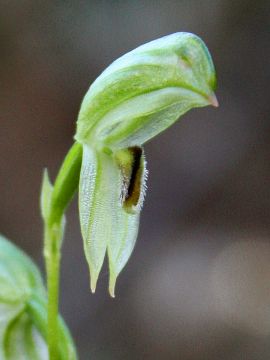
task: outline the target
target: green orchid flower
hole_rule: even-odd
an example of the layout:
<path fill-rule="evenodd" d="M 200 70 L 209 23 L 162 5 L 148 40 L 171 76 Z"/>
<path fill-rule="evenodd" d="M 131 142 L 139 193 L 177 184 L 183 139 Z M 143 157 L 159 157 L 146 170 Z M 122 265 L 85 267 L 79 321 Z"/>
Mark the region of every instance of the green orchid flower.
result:
<path fill-rule="evenodd" d="M 69 332 L 58 312 L 61 248 L 65 227 L 65 211 L 75 193 L 79 188 L 79 214 L 85 254 L 90 270 L 90 286 L 93 293 L 107 252 L 109 263 L 109 293 L 114 296 L 117 277 L 126 264 L 133 250 L 138 234 L 140 215 L 145 195 L 147 174 L 145 156 L 143 145 L 171 125 L 190 109 L 209 105 L 218 106 L 214 92 L 216 85 L 215 71 L 209 52 L 200 38 L 190 33 L 176 33 L 145 44 L 121 57 L 110 65 L 96 80 L 90 87 L 82 103 L 78 118 L 75 142 L 66 156 L 54 183 L 50 181 L 48 172 L 44 171 L 41 193 L 41 213 L 44 225 L 44 255 L 46 264 L 47 284 L 47 294 L 43 285 L 39 271 L 29 258 L 6 240 L 0 236 L 0 359 L 18 359 L 22 353 L 28 359 L 77 359 L 75 347 Z"/>
<path fill-rule="evenodd" d="M 113 296 L 117 277 L 129 259 L 136 241 L 139 225 L 139 219 L 145 193 L 147 173 L 143 144 L 170 126 L 182 115 L 192 108 L 210 105 L 217 106 L 217 101 L 214 92 L 216 85 L 215 71 L 209 52 L 201 39 L 191 33 L 176 33 L 148 43 L 139 47 L 116 60 L 102 73 L 90 87 L 83 100 L 78 118 L 75 139 L 83 148 L 79 187 L 79 206 L 81 229 L 84 242 L 84 250 L 89 265 L 92 291 L 95 291 L 97 281 L 106 253 L 108 254 L 110 278 L 109 283 L 109 293 Z"/>

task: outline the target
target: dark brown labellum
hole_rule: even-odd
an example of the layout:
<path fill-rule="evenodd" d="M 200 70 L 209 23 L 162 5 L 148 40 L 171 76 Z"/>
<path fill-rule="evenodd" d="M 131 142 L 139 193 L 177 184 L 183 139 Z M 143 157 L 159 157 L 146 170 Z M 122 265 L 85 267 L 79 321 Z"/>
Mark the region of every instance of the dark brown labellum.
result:
<path fill-rule="evenodd" d="M 145 180 L 146 178 L 145 161 L 143 150 L 140 146 L 134 146 L 123 150 L 121 150 L 115 154 L 116 161 L 121 170 L 122 178 L 121 201 L 123 208 L 129 213 L 134 213 L 141 209 L 145 191 Z"/>

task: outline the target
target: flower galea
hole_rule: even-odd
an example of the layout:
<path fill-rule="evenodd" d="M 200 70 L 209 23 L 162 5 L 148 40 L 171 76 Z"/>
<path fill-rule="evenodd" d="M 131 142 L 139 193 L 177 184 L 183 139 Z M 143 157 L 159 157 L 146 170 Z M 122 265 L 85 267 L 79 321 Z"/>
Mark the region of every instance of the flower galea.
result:
<path fill-rule="evenodd" d="M 90 87 L 83 100 L 78 118 L 75 139 L 82 147 L 83 151 L 79 185 L 79 207 L 81 230 L 83 238 L 85 254 L 89 265 L 92 291 L 94 290 L 107 251 L 110 275 L 109 286 L 110 293 L 113 297 L 116 279 L 128 260 L 134 247 L 138 231 L 140 215 L 146 188 L 147 171 L 143 144 L 170 126 L 182 115 L 192 108 L 210 105 L 217 106 L 217 101 L 214 92 L 216 84 L 215 70 L 209 52 L 201 39 L 191 33 L 177 33 L 152 41 L 139 47 L 116 60 L 98 77 Z"/>

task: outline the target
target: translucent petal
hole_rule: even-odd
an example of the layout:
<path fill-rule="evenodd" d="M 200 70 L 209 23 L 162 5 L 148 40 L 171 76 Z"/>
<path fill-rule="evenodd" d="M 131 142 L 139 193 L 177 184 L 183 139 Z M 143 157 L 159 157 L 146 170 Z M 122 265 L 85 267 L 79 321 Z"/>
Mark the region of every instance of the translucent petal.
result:
<path fill-rule="evenodd" d="M 110 292 L 113 297 L 116 278 L 128 260 L 133 249 L 137 237 L 139 221 L 139 214 L 130 214 L 126 212 L 121 203 L 121 191 L 123 180 L 121 170 L 114 160 L 112 156 L 100 151 L 96 152 L 88 146 L 84 146 L 83 153 L 83 158 L 80 183 L 79 196 L 80 217 L 81 227 L 84 243 L 84 250 L 89 265 L 92 291 L 95 291 L 96 284 L 104 259 L 106 248 L 108 250 L 110 277 Z"/>
<path fill-rule="evenodd" d="M 81 143 L 98 144 L 106 140 L 111 134 L 114 138 L 118 134 L 116 141 L 119 141 L 119 130 L 121 130 L 121 137 L 130 136 L 133 126 L 136 132 L 139 126 L 146 134 L 137 138 L 137 145 L 141 145 L 177 120 L 179 116 L 194 107 L 211 105 L 216 84 L 216 78 L 213 63 L 207 48 L 201 39 L 191 33 L 175 33 L 148 43 L 135 49 L 116 60 L 100 75 L 90 87 L 82 103 L 77 123 L 76 140 Z M 146 116 L 159 112 L 163 106 L 170 107 L 170 112 L 174 111 L 174 116 L 170 116 L 170 121 L 166 121 L 166 114 L 164 113 L 162 126 L 158 128 L 153 115 L 149 126 L 156 129 L 148 132 L 141 120 Z M 175 103 L 176 89 L 180 90 L 178 99 Z M 182 94 L 186 103 L 183 110 Z M 127 147 L 135 144 L 126 143 Z M 172 103 L 178 106 L 171 107 Z M 110 145 L 114 140 L 110 139 Z M 118 129 L 120 123 L 122 128 Z"/>
<path fill-rule="evenodd" d="M 119 202 L 119 198 L 115 199 L 115 195 L 118 191 L 118 175 L 119 171 L 113 162 L 111 156 L 101 152 L 96 152 L 88 146 L 84 146 L 83 151 L 83 157 L 80 180 L 79 193 L 79 206 L 81 229 L 84 242 L 84 250 L 89 265 L 91 282 L 91 289 L 94 293 L 96 287 L 96 283 L 104 260 L 107 245 L 112 235 L 112 226 L 114 209 L 116 205 L 115 201 Z"/>
<path fill-rule="evenodd" d="M 136 97 L 120 105 L 106 115 L 103 119 L 100 125 L 101 133 L 97 135 L 105 145 L 113 149 L 129 147 L 136 145 L 140 146 L 173 124 L 182 115 L 192 108 L 204 106 L 208 104 L 208 100 L 201 96 L 189 90 L 174 87 L 159 90 Z M 106 129 L 108 133 L 102 133 Z"/>
<path fill-rule="evenodd" d="M 139 223 L 139 213 L 131 214 L 127 213 L 120 205 L 115 210 L 113 218 L 114 221 L 112 235 L 108 244 L 108 252 L 110 276 L 109 283 L 109 291 L 112 297 L 114 297 L 116 280 L 119 274 L 126 264 L 134 248 L 138 233 Z"/>
<path fill-rule="evenodd" d="M 111 236 L 108 243 L 108 252 L 110 276 L 109 283 L 109 292 L 114 298 L 115 286 L 116 280 L 119 274 L 126 264 L 134 248 L 138 233 L 140 212 L 142 204 L 145 189 L 144 178 L 145 169 L 144 164 L 144 157 L 142 160 L 143 167 L 143 171 L 139 171 L 142 179 L 139 179 L 140 189 L 140 193 L 138 203 L 134 204 L 132 211 L 127 211 L 123 203 L 119 200 L 121 197 L 121 189 L 123 182 L 123 174 L 115 165 L 118 180 L 117 191 L 115 191 L 112 212 L 112 229 Z"/>

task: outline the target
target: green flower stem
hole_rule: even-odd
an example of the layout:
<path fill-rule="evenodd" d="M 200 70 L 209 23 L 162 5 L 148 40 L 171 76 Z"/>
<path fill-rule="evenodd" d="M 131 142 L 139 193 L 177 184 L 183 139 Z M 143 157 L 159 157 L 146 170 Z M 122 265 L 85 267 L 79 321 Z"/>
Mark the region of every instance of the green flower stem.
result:
<path fill-rule="evenodd" d="M 49 222 L 51 226 L 55 223 L 59 223 L 61 220 L 67 207 L 78 188 L 79 184 L 79 179 L 81 167 L 82 159 L 82 147 L 79 143 L 75 142 L 67 154 L 60 169 L 55 181 L 53 188 L 51 199 L 51 207 L 50 211 Z"/>
<path fill-rule="evenodd" d="M 48 323 L 47 336 L 48 342 L 49 356 L 50 360 L 58 360 L 58 312 L 59 290 L 59 278 L 60 262 L 61 256 L 59 243 L 61 243 L 61 234 L 55 227 L 54 231 L 49 231 L 52 229 L 45 228 L 45 249 L 44 253 L 46 264 L 47 279 L 48 299 Z"/>
<path fill-rule="evenodd" d="M 56 360 L 59 358 L 58 353 L 58 315 L 60 267 L 61 253 L 61 246 L 64 233 L 65 218 L 64 214 L 67 207 L 78 187 L 79 183 L 79 179 L 82 157 L 82 147 L 76 142 L 69 151 L 58 173 L 54 186 L 50 184 L 46 172 L 43 185 L 43 202 L 44 236 L 44 254 L 46 265 L 47 280 L 48 300 L 48 326 L 47 337 L 50 360 Z"/>

